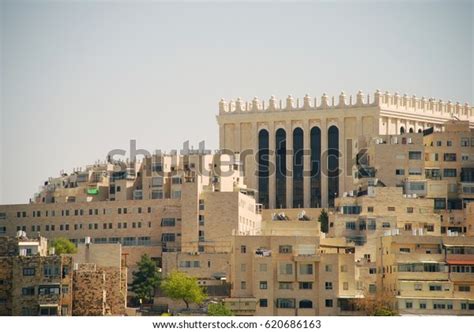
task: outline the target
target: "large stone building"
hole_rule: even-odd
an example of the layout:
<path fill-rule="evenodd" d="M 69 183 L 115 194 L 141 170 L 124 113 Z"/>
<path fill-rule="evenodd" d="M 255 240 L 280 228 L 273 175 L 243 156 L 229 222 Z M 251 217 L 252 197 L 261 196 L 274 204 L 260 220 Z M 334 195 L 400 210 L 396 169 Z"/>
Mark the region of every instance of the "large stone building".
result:
<path fill-rule="evenodd" d="M 357 142 L 361 136 L 370 137 L 403 133 L 422 132 L 431 128 L 435 131 L 444 131 L 445 122 L 455 117 L 469 122 L 470 131 L 474 128 L 474 112 L 471 106 L 443 102 L 430 99 L 412 97 L 376 92 L 372 101 L 359 91 L 354 101 L 351 96 L 348 101 L 343 92 L 336 102 L 324 93 L 319 103 L 306 95 L 301 103 L 289 96 L 284 104 L 272 97 L 267 104 L 255 98 L 250 102 L 245 102 L 240 99 L 228 103 L 223 100 L 219 103 L 219 147 L 229 153 L 239 152 L 243 155 L 245 179 L 247 186 L 259 190 L 259 201 L 267 208 L 325 207 L 334 205 L 334 199 L 343 193 L 353 189 L 352 169 L 358 150 Z"/>

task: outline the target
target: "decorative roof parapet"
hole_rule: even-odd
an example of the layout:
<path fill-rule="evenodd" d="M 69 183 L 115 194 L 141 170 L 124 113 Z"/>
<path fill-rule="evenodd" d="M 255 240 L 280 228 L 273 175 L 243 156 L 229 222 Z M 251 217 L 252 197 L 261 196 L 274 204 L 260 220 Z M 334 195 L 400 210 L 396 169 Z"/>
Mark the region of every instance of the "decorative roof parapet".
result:
<path fill-rule="evenodd" d="M 265 101 L 261 101 L 255 96 L 251 102 L 245 102 L 239 97 L 235 102 L 231 100 L 227 103 L 223 98 L 219 102 L 219 114 L 276 111 L 307 111 L 329 109 L 376 107 L 389 111 L 412 112 L 419 114 L 425 114 L 449 118 L 455 117 L 461 119 L 474 121 L 474 108 L 467 103 L 463 104 L 458 102 L 454 103 L 450 101 L 446 102 L 432 98 L 417 98 L 414 94 L 411 98 L 406 94 L 400 95 L 397 91 L 392 95 L 387 90 L 384 94 L 379 90 L 375 90 L 373 101 L 370 101 L 370 95 L 365 95 L 359 90 L 354 98 L 351 96 L 347 97 L 343 91 L 339 94 L 337 106 L 333 96 L 330 104 L 328 94 L 323 93 L 318 104 L 316 98 L 312 99 L 307 93 L 300 104 L 299 98 L 294 99 L 290 94 L 285 101 L 276 99 L 274 95 L 270 97 L 266 108 Z"/>

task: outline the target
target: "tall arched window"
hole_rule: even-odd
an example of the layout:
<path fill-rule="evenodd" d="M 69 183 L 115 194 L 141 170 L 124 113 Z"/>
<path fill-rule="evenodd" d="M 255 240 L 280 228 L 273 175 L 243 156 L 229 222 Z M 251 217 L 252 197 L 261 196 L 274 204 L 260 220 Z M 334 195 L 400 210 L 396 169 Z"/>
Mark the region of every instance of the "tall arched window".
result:
<path fill-rule="evenodd" d="M 418 129 L 418 133 L 422 133 L 424 131 L 421 129 L 422 128 Z"/>
<path fill-rule="evenodd" d="M 303 177 L 303 164 L 304 148 L 303 144 L 304 136 L 303 130 L 300 128 L 296 128 L 293 132 L 293 208 L 304 207 L 304 200 Z"/>
<path fill-rule="evenodd" d="M 321 207 L 321 130 L 317 127 L 312 127 L 310 134 L 311 163 L 311 180 L 310 185 L 311 189 L 311 207 L 316 208 Z"/>
<path fill-rule="evenodd" d="M 263 204 L 264 207 L 268 208 L 269 196 L 269 135 L 267 130 L 263 129 L 259 131 L 258 140 L 258 147 L 257 156 L 258 168 L 258 181 L 259 199 L 259 203 Z"/>
<path fill-rule="evenodd" d="M 412 129 L 411 127 L 409 130 L 409 133 L 413 133 L 414 131 L 413 127 Z"/>
<path fill-rule="evenodd" d="M 286 208 L 286 134 L 285 130 L 280 128 L 276 132 L 275 142 L 276 146 L 275 150 L 276 154 L 276 208 Z"/>
<path fill-rule="evenodd" d="M 404 134 L 405 133 L 405 129 L 402 125 L 402 127 L 400 127 L 400 134 Z"/>
<path fill-rule="evenodd" d="M 331 126 L 328 130 L 328 153 L 327 151 L 328 159 L 327 163 L 328 167 L 328 203 L 330 207 L 334 207 L 334 203 L 335 199 L 340 193 L 338 192 L 339 184 L 339 129 L 335 126 Z"/>

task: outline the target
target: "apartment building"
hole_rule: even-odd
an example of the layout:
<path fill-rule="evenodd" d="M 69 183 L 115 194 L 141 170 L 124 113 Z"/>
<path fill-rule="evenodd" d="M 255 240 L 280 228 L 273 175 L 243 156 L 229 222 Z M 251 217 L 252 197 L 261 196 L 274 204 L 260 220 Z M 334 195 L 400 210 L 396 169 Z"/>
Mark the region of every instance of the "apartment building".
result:
<path fill-rule="evenodd" d="M 64 236 L 77 244 L 84 243 L 86 238 L 90 238 L 93 244 L 121 243 L 123 252 L 128 255 L 129 277 L 141 256 L 146 252 L 161 267 L 163 252 L 181 252 L 185 255 L 211 253 L 215 254 L 228 253 L 232 234 L 249 234 L 260 227 L 260 206 L 255 203 L 255 192 L 242 184 L 238 154 L 231 158 L 207 155 L 191 151 L 186 155 L 159 155 L 146 158 L 139 163 L 117 163 L 110 161 L 105 164 L 98 163 L 83 170 L 79 169 L 69 175 L 63 174 L 59 179 L 49 179 L 30 204 L 6 205 L 0 207 L 0 235 L 14 236 L 19 230 L 42 234 L 51 239 Z"/>
<path fill-rule="evenodd" d="M 455 237 L 399 235 L 388 235 L 380 238 L 377 242 L 377 288 L 391 295 L 393 304 L 401 315 L 411 314 L 424 315 L 474 315 L 474 239 L 470 237 Z"/>
<path fill-rule="evenodd" d="M 124 258 L 121 253 L 121 244 L 79 244 L 77 253 L 73 255 L 55 255 L 53 249 L 48 249 L 48 241 L 45 237 L 28 238 L 24 232 L 20 231 L 18 237 L 0 237 L 0 315 L 27 316 L 45 315 L 49 316 L 124 315 L 126 311 L 127 286 L 126 279 L 127 272 Z"/>
<path fill-rule="evenodd" d="M 29 316 L 55 316 L 60 315 L 67 316 L 72 314 L 72 293 L 73 271 L 72 258 L 67 256 L 58 256 L 48 252 L 46 238 L 27 238 L 23 232 L 19 237 L 0 237 L 0 315 Z"/>
<path fill-rule="evenodd" d="M 235 236 L 234 249 L 231 265 L 231 297 L 225 299 L 225 304 L 237 315 L 311 316 L 318 315 L 332 315 L 343 314 L 347 299 L 356 297 L 353 247 L 321 244 L 319 237 L 309 236 L 288 236 L 268 235 L 266 236 Z"/>

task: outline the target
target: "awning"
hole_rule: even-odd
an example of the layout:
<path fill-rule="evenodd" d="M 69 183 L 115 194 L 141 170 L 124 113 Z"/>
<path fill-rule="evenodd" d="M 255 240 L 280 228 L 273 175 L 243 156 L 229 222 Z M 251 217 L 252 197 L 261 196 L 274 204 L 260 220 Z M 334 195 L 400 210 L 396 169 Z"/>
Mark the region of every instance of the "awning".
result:
<path fill-rule="evenodd" d="M 474 260 L 462 260 L 448 259 L 447 262 L 448 264 L 453 265 L 474 265 Z"/>

